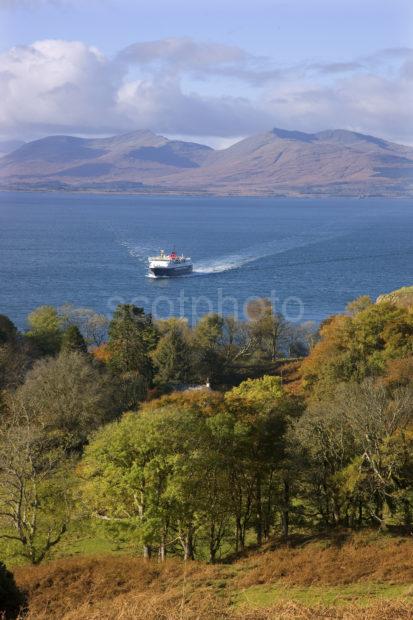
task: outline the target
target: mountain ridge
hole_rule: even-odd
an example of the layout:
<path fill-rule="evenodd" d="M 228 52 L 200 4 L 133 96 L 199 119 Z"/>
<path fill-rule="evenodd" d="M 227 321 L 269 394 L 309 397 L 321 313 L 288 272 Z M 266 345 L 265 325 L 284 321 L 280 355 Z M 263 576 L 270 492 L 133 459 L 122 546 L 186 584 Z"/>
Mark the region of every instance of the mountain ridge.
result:
<path fill-rule="evenodd" d="M 0 158 L 0 189 L 51 189 L 93 191 L 132 191 L 151 193 L 181 193 L 231 195 L 362 195 L 413 196 L 413 148 L 388 141 L 371 135 L 339 129 L 309 133 L 278 128 L 249 136 L 222 150 L 215 150 L 199 143 L 169 139 L 145 129 L 103 138 L 84 138 L 62 135 L 50 136 L 26 143 Z"/>

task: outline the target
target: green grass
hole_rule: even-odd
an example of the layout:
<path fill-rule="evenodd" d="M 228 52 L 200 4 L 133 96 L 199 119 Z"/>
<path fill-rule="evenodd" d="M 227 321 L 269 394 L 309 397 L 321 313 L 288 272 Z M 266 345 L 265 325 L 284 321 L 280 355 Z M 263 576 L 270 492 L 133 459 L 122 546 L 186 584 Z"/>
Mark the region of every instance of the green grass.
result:
<path fill-rule="evenodd" d="M 271 586 L 262 585 L 258 586 L 253 586 L 235 594 L 233 602 L 237 605 L 246 605 L 252 607 L 266 607 L 279 602 L 290 601 L 311 606 L 315 605 L 338 606 L 354 603 L 360 606 L 367 606 L 376 600 L 389 600 L 403 598 L 412 594 L 412 585 L 401 584 L 384 584 L 367 582 L 338 586 L 315 586 L 305 587 L 289 586 L 282 584 Z"/>

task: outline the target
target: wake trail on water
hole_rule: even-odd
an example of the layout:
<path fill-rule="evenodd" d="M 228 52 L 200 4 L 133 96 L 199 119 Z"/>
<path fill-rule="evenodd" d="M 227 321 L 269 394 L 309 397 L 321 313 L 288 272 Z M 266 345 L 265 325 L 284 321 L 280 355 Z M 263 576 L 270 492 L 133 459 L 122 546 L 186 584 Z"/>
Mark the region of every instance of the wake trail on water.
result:
<path fill-rule="evenodd" d="M 305 238 L 296 236 L 276 240 L 256 245 L 250 246 L 238 252 L 211 259 L 202 260 L 194 263 L 194 275 L 205 275 L 224 272 L 238 269 L 248 264 L 267 257 L 284 253 L 293 249 L 310 245 L 336 237 L 337 235 L 317 233 L 317 235 L 306 235 Z"/>

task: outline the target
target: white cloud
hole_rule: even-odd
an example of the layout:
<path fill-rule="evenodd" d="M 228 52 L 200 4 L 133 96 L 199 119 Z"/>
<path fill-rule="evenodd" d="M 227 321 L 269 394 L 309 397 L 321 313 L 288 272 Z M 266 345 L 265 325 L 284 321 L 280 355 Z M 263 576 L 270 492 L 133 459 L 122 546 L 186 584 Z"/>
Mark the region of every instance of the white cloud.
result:
<path fill-rule="evenodd" d="M 171 38 L 163 40 L 137 43 L 126 48 L 111 60 L 97 49 L 80 42 L 46 40 L 13 48 L 0 55 L 0 135 L 28 139 L 54 133 L 100 135 L 142 128 L 173 135 L 216 137 L 226 140 L 279 126 L 309 131 L 339 127 L 372 133 L 403 142 L 413 142 L 413 124 L 411 120 L 413 72 L 412 51 L 405 49 L 383 50 L 362 58 L 351 59 L 347 62 L 304 63 L 290 67 L 281 67 L 269 59 L 254 57 L 238 47 L 212 43 L 199 43 L 187 38 Z"/>
<path fill-rule="evenodd" d="M 215 70 L 222 66 L 243 63 L 249 58 L 246 52 L 237 46 L 232 46 L 216 43 L 199 43 L 188 37 L 172 37 L 159 40 L 135 43 L 127 47 L 118 54 L 118 58 L 128 63 L 134 63 L 146 65 L 158 65 L 172 67 L 176 70 L 200 69 L 205 70 L 211 69 Z"/>
<path fill-rule="evenodd" d="M 0 126 L 3 132 L 9 133 L 26 131 L 30 133 L 60 131 L 67 127 L 70 131 L 115 127 L 119 119 L 115 109 L 115 96 L 120 85 L 122 76 L 116 69 L 96 48 L 87 46 L 80 42 L 70 42 L 58 40 L 44 40 L 29 46 L 21 46 L 13 48 L 0 56 Z"/>
<path fill-rule="evenodd" d="M 146 80 L 127 82 L 118 92 L 118 110 L 140 127 L 148 127 L 154 130 L 165 133 L 176 133 L 184 135 L 222 136 L 226 137 L 264 130 L 271 126 L 272 119 L 271 114 L 262 109 L 249 100 L 230 96 L 210 97 L 201 96 L 195 93 L 184 93 L 179 82 L 174 79 L 166 79 L 161 82 Z"/>
<path fill-rule="evenodd" d="M 280 85 L 270 90 L 266 95 L 266 108 L 278 121 L 281 126 L 309 131 L 340 127 L 371 134 L 408 144 L 413 143 L 413 73 L 410 62 L 405 61 L 393 75 L 381 75 L 366 71 L 356 73 L 328 84 L 322 84 L 308 80 Z"/>

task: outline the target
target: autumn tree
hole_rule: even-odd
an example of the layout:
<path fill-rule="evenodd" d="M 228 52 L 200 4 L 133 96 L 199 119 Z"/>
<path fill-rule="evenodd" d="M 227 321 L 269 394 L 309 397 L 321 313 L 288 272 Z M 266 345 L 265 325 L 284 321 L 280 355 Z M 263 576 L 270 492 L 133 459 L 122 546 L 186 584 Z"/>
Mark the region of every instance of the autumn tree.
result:
<path fill-rule="evenodd" d="M 305 451 L 301 476 L 308 491 L 307 498 L 316 509 L 324 525 L 329 526 L 341 525 L 354 526 L 377 523 L 382 528 L 386 522 L 385 510 L 393 515 L 401 508 L 407 514 L 408 495 L 407 489 L 411 488 L 413 470 L 411 452 L 413 438 L 410 430 L 413 420 L 413 395 L 409 388 L 398 389 L 390 394 L 383 385 L 375 383 L 370 379 L 360 383 L 350 383 L 337 386 L 334 396 L 311 405 L 297 424 L 295 431 L 297 444 Z"/>
<path fill-rule="evenodd" d="M 113 417 L 116 400 L 107 377 L 101 374 L 84 355 L 77 352 L 66 352 L 56 357 L 38 361 L 28 373 L 24 384 L 17 389 L 13 397 L 13 406 L 42 428 L 50 445 L 59 446 L 67 453 L 78 452 L 86 442 L 90 433 L 99 426 Z"/>
<path fill-rule="evenodd" d="M 368 304 L 351 315 L 337 315 L 324 322 L 320 329 L 320 339 L 301 367 L 305 386 L 309 394 L 321 398 L 334 391 L 336 385 L 341 382 L 355 381 L 360 382 L 369 377 L 378 377 L 385 373 L 387 360 L 401 357 L 411 354 L 413 349 L 412 316 L 406 309 L 400 308 L 386 302 L 376 304 Z"/>

